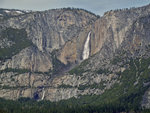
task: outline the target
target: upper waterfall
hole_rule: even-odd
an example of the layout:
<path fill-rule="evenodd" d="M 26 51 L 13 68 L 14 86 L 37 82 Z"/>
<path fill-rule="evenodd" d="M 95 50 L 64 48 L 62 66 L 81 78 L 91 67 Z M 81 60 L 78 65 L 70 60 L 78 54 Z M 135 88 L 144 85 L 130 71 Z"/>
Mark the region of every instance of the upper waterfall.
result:
<path fill-rule="evenodd" d="M 87 59 L 89 57 L 90 51 L 89 44 L 91 32 L 91 30 L 88 34 L 86 41 L 84 45 L 83 54 L 82 56 L 83 60 Z"/>

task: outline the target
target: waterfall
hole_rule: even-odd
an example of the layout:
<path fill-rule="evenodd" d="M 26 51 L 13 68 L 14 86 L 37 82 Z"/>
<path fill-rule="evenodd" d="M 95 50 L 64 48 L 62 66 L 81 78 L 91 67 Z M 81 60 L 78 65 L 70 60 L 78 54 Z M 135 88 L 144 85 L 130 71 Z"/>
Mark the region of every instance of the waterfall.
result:
<path fill-rule="evenodd" d="M 43 94 L 41 100 L 43 100 L 45 96 L 45 92 L 43 87 Z"/>
<path fill-rule="evenodd" d="M 88 58 L 90 53 L 89 43 L 90 39 L 91 32 L 89 32 L 85 43 L 82 57 L 83 59 L 84 60 Z"/>

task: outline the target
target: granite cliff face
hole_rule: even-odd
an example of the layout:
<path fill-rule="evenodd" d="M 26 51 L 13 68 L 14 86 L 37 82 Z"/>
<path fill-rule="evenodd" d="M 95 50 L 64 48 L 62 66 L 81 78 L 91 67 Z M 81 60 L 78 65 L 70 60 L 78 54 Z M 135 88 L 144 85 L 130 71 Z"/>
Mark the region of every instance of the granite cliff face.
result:
<path fill-rule="evenodd" d="M 62 9 L 50 10 L 42 12 L 30 12 L 20 11 L 20 13 L 16 10 L 9 10 L 1 9 L 0 14 L 0 57 L 0 97 L 10 99 L 17 99 L 21 97 L 28 97 L 40 100 L 46 99 L 52 101 L 57 101 L 74 97 L 78 98 L 85 95 L 100 95 L 101 101 L 103 97 L 107 98 L 107 93 L 112 92 L 111 98 L 118 99 L 123 98 L 127 96 L 131 96 L 135 93 L 139 95 L 139 98 L 144 98 L 138 101 L 142 107 L 150 108 L 149 95 L 149 82 L 150 82 L 148 74 L 150 70 L 149 66 L 150 64 L 149 60 L 150 56 L 149 46 L 150 42 L 150 5 L 144 7 L 111 11 L 107 12 L 100 18 L 93 14 L 84 10 L 78 9 Z M 14 39 L 24 33 L 23 37 L 20 41 L 21 45 Z M 21 28 L 24 31 L 20 31 Z"/>
<path fill-rule="evenodd" d="M 84 32 L 84 31 L 88 25 L 92 24 L 97 18 L 94 14 L 91 14 L 83 10 L 79 10 L 75 9 L 71 10 L 72 9 L 59 9 L 57 10 L 50 10 L 43 12 L 35 12 L 23 13 L 23 12 L 19 15 L 18 16 L 14 16 L 10 15 L 2 18 L 1 25 L 3 29 L 8 27 L 18 29 L 25 28 L 26 33 L 27 31 L 27 36 L 29 40 L 31 40 L 36 49 L 35 51 L 38 51 L 44 53 L 48 58 L 49 56 L 49 61 L 43 63 L 47 63 L 49 64 L 45 64 L 46 67 L 43 71 L 46 72 L 53 69 L 52 66 L 46 66 L 51 64 L 52 60 L 52 52 L 61 49 L 66 45 L 68 45 L 67 43 L 75 38 L 75 41 L 79 36 L 80 32 Z M 58 56 L 63 63 L 66 64 L 66 62 L 75 63 L 73 62 L 77 61 L 81 59 L 76 57 L 78 56 L 79 58 L 80 54 L 79 51 L 77 54 L 77 50 L 72 53 L 76 54 L 78 55 L 73 55 L 73 58 L 66 60 L 66 57 L 69 57 L 73 54 L 69 52 L 66 53 L 69 53 L 65 55 L 65 61 L 60 57 Z M 6 62 L 5 67 L 7 68 L 15 68 L 17 67 L 15 62 L 18 60 L 16 58 L 13 62 L 13 60 Z M 27 65 L 20 61 L 16 63 L 19 64 L 25 65 L 20 67 L 21 68 L 26 68 Z M 7 14 L 11 13 L 11 10 L 6 12 L 6 10 L 1 10 Z M 34 67 L 35 71 L 41 71 L 38 68 Z M 32 62 L 31 58 L 28 58 L 28 62 Z M 29 55 L 22 55 L 25 57 L 29 57 Z M 33 62 L 35 62 L 39 59 L 34 59 L 35 61 Z M 42 61 L 44 59 L 38 58 Z M 25 60 L 27 59 L 25 58 L 21 58 Z M 43 64 L 38 63 L 40 64 L 38 65 L 43 65 Z M 85 34 L 85 36 L 83 38 L 87 36 Z M 34 58 L 35 54 L 33 54 Z M 8 66 L 6 67 L 6 65 L 10 65 Z M 34 63 L 32 64 L 35 66 Z M 29 53 L 24 53 L 27 54 Z M 59 53 L 62 54 L 64 53 Z M 31 54 L 30 57 L 32 56 Z M 29 70 L 29 65 L 28 68 Z"/>

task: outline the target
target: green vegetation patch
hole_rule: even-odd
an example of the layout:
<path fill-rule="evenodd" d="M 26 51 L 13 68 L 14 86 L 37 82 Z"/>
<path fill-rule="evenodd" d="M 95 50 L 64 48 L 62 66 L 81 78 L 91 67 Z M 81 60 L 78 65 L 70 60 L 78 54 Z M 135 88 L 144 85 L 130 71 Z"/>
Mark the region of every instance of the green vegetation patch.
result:
<path fill-rule="evenodd" d="M 73 88 L 73 86 L 69 85 L 61 84 L 63 85 L 58 86 L 58 88 Z"/>
<path fill-rule="evenodd" d="M 7 28 L 1 32 L 1 33 L 0 39 L 6 38 L 10 41 L 14 42 L 16 44 L 14 44 L 10 47 L 4 48 L 0 48 L 0 60 L 3 60 L 11 58 L 12 56 L 17 54 L 18 53 L 23 49 L 27 47 L 32 45 L 32 42 L 31 41 L 27 39 L 27 34 L 25 30 L 26 29 L 17 29 L 11 28 Z"/>
<path fill-rule="evenodd" d="M 121 57 L 117 56 L 110 62 L 115 65 L 117 64 L 117 63 L 122 61 Z"/>
<path fill-rule="evenodd" d="M 150 74 L 150 69 L 148 69 L 148 67 L 150 64 L 150 58 L 146 59 L 141 59 L 141 62 L 140 59 L 131 59 L 129 63 L 130 68 L 121 73 L 121 75 L 119 79 L 120 83 L 116 83 L 112 88 L 106 91 L 100 96 L 99 95 L 97 101 L 92 104 L 97 104 L 99 100 L 100 104 L 102 104 L 101 102 L 105 103 L 105 104 L 113 106 L 113 105 L 117 105 L 119 107 L 130 110 L 131 109 L 132 109 L 136 110 L 140 108 L 140 103 L 142 99 L 142 97 L 144 93 L 148 88 L 150 86 L 145 86 L 142 84 L 150 81 L 149 72 Z M 136 83 L 138 84 L 135 84 Z"/>
<path fill-rule="evenodd" d="M 85 66 L 88 64 L 88 60 L 89 59 L 85 60 L 79 65 L 75 67 L 71 70 L 70 69 L 69 74 L 73 74 L 80 75 L 80 76 L 85 72 L 89 71 L 90 70 L 85 70 L 84 67 Z"/>
<path fill-rule="evenodd" d="M 100 83 L 96 83 L 89 85 L 79 85 L 78 89 L 80 90 L 84 90 L 88 88 L 93 89 L 94 88 L 103 90 L 105 87 L 105 81 L 101 81 Z"/>
<path fill-rule="evenodd" d="M 96 73 L 101 74 L 107 74 L 111 72 L 107 69 L 100 69 L 96 71 Z"/>
<path fill-rule="evenodd" d="M 17 75 L 26 73 L 30 73 L 41 74 L 48 76 L 51 76 L 51 73 L 49 72 L 43 72 L 37 71 L 33 72 L 29 69 L 23 69 L 19 68 L 21 69 L 11 68 L 7 68 L 3 70 L 0 70 L 0 74 L 10 72 L 17 73 Z"/>
<path fill-rule="evenodd" d="M 17 89 L 28 88 L 28 86 L 10 86 L 6 85 L 2 86 L 0 84 L 0 89 L 11 89 L 12 90 Z"/>
<path fill-rule="evenodd" d="M 31 72 L 30 70 L 26 69 L 15 69 L 11 68 L 7 68 L 3 70 L 0 70 L 0 75 L 1 73 L 14 72 L 18 72 L 16 73 L 21 74 Z"/>

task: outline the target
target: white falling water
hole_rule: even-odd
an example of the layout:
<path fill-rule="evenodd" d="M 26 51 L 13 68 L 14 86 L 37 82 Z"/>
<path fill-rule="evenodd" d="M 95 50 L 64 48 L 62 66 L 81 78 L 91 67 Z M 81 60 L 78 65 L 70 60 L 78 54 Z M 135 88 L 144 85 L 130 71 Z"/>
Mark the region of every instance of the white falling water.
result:
<path fill-rule="evenodd" d="M 85 43 L 82 57 L 83 59 L 84 60 L 88 58 L 90 53 L 89 43 L 90 39 L 91 32 L 89 32 Z"/>
<path fill-rule="evenodd" d="M 43 87 L 43 94 L 41 100 L 43 100 L 45 96 L 45 92 Z"/>

